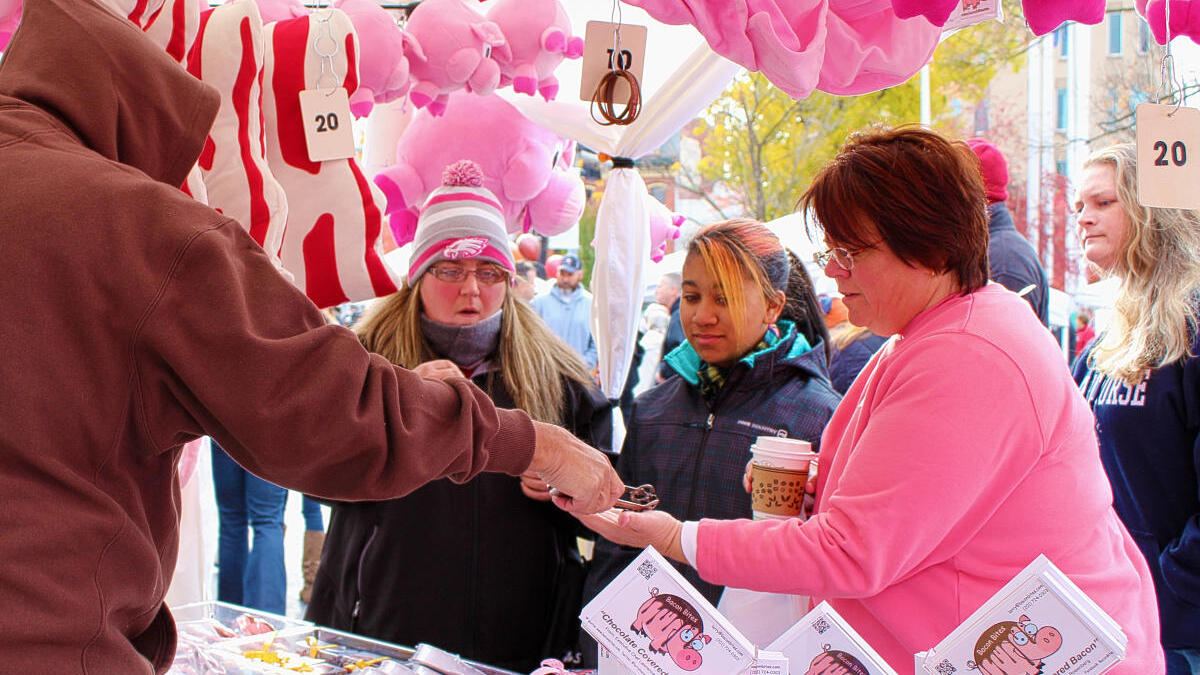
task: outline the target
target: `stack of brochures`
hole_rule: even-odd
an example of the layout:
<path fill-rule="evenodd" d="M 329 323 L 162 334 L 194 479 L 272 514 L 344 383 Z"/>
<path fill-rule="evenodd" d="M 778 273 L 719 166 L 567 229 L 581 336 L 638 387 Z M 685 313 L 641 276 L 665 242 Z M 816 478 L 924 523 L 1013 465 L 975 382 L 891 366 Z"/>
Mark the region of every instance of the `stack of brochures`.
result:
<path fill-rule="evenodd" d="M 1049 675 L 1098 675 L 1124 659 L 1127 639 L 1120 626 L 1043 555 L 1032 562 L 939 644 L 916 658 L 919 669 L 930 675 L 951 675 L 970 672 L 1031 672 Z"/>
<path fill-rule="evenodd" d="M 755 659 L 756 648 L 657 552 L 652 548 L 647 548 L 589 603 L 583 609 L 580 616 L 582 626 L 624 671 L 641 675 L 682 675 L 687 674 L 734 675 L 748 670 Z"/>
<path fill-rule="evenodd" d="M 766 649 L 785 654 L 789 659 L 791 672 L 797 674 L 807 672 L 868 673 L 872 675 L 896 675 L 896 671 L 887 664 L 827 602 L 821 602 L 798 622 L 769 645 Z"/>

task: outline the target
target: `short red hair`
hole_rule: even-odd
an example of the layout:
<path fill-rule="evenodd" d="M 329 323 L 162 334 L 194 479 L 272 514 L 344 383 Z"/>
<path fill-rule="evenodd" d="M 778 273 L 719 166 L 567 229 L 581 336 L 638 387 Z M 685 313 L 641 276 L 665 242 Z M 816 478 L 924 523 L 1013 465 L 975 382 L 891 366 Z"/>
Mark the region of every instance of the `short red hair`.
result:
<path fill-rule="evenodd" d="M 964 143 L 951 141 L 934 132 L 913 124 L 894 128 L 875 127 L 853 134 L 834 159 L 824 166 L 798 203 L 798 211 L 812 211 L 831 244 L 852 249 L 883 243 L 906 264 L 952 274 L 965 294 L 988 283 L 988 225 L 987 200 L 976 157 Z"/>

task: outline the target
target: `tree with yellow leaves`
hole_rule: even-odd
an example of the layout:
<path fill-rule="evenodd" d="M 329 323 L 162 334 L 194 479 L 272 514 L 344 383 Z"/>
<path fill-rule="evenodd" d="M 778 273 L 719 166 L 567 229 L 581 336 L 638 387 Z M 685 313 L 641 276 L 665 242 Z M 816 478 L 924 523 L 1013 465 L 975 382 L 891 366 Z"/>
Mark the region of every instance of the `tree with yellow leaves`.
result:
<path fill-rule="evenodd" d="M 712 183 L 719 182 L 741 197 L 742 213 L 765 222 L 792 212 L 797 199 L 819 168 L 834 154 L 852 132 L 874 123 L 900 124 L 920 121 L 920 88 L 918 75 L 903 84 L 870 94 L 842 97 L 816 91 L 804 100 L 795 101 L 769 83 L 760 73 L 748 73 L 738 76 L 727 90 L 702 114 L 693 134 L 700 139 L 702 156 L 696 176 L 681 168 L 679 186 L 707 198 Z M 932 126 L 954 137 L 971 130 L 961 118 L 962 101 L 977 101 L 997 70 L 1026 51 L 1031 38 L 1016 0 L 1003 1 L 1008 18 L 1002 23 L 993 21 L 964 28 L 945 38 L 935 53 L 930 69 Z M 724 218 L 744 214 L 730 213 L 708 200 Z"/>

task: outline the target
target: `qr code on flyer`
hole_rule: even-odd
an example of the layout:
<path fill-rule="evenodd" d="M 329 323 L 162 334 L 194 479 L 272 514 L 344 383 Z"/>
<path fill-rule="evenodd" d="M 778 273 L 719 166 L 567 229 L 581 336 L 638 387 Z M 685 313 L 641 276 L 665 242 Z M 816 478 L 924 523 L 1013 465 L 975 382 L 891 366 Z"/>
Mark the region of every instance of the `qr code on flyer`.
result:
<path fill-rule="evenodd" d="M 957 672 L 957 670 L 948 659 L 945 659 L 936 665 L 936 670 L 939 675 L 952 675 Z"/>
<path fill-rule="evenodd" d="M 830 629 L 831 625 L 824 617 L 817 617 L 812 624 L 812 627 L 816 633 L 823 634 Z"/>
<path fill-rule="evenodd" d="M 655 565 L 651 561 L 647 560 L 640 564 L 637 570 L 642 577 L 648 580 L 653 576 L 656 571 Z"/>

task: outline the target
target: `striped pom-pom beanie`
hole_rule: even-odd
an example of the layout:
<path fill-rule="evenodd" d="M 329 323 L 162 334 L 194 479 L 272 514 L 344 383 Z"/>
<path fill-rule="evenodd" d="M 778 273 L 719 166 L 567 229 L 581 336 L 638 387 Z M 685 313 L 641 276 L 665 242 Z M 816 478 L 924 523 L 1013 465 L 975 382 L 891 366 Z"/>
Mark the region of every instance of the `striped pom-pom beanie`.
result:
<path fill-rule="evenodd" d="M 412 286 L 431 265 L 444 260 L 461 260 L 473 258 L 495 263 L 513 273 L 515 267 L 500 203 L 494 194 L 483 186 L 483 175 L 478 165 L 470 160 L 461 160 L 446 167 L 443 173 L 443 184 L 431 192 L 422 208 L 415 231 L 407 283 Z"/>

